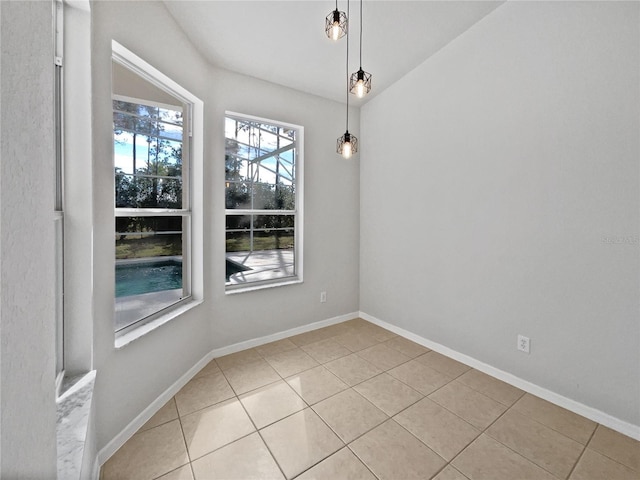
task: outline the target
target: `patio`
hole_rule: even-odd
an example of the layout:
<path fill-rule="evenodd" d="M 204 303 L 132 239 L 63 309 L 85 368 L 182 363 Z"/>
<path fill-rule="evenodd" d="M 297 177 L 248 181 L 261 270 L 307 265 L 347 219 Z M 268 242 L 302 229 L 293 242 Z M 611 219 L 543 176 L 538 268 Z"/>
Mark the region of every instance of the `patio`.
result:
<path fill-rule="evenodd" d="M 248 268 L 248 270 L 235 273 L 231 275 L 225 285 L 238 285 L 261 281 L 287 277 L 295 275 L 294 260 L 294 249 L 274 249 L 272 250 L 267 250 L 236 252 L 227 253 L 226 258 L 231 261 Z"/>

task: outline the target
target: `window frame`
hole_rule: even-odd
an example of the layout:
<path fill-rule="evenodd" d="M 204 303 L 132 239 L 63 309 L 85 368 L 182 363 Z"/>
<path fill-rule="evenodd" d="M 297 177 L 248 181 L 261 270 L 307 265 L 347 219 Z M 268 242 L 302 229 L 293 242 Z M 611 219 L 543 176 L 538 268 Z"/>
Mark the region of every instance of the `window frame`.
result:
<path fill-rule="evenodd" d="M 55 133 L 54 142 L 54 160 L 55 190 L 53 219 L 54 223 L 55 297 L 55 342 L 56 396 L 60 395 L 65 374 L 65 348 L 64 283 L 65 272 L 64 249 L 64 112 L 64 72 L 63 68 L 64 48 L 64 6 L 61 0 L 53 1 L 54 42 L 54 116 L 53 120 Z"/>
<path fill-rule="evenodd" d="M 181 209 L 149 208 L 115 208 L 115 190 L 114 191 L 114 218 L 125 216 L 181 216 L 183 220 L 182 242 L 183 250 L 183 290 L 188 293 L 181 299 L 115 332 L 115 294 L 114 298 L 114 330 L 116 347 L 121 347 L 138 337 L 179 316 L 203 301 L 203 174 L 203 134 L 204 128 L 203 101 L 114 40 L 112 40 L 112 60 L 140 77 L 154 86 L 166 92 L 180 102 L 183 110 L 182 171 L 183 204 Z M 112 99 L 128 99 L 145 104 L 164 105 L 159 103 L 112 94 Z M 115 249 L 113 259 L 115 267 Z"/>
<path fill-rule="evenodd" d="M 226 220 L 229 215 L 294 215 L 294 275 L 290 276 L 238 284 L 225 284 L 225 294 L 234 294 L 283 286 L 303 283 L 304 221 L 304 126 L 231 111 L 225 111 L 224 122 L 225 125 L 227 117 L 234 120 L 267 124 L 282 128 L 295 130 L 296 134 L 295 141 L 295 172 L 293 182 L 295 193 L 295 210 L 255 209 L 250 208 L 236 209 L 225 209 L 225 250 L 225 262 L 227 257 L 226 244 Z M 225 175 L 225 185 L 227 180 Z"/>

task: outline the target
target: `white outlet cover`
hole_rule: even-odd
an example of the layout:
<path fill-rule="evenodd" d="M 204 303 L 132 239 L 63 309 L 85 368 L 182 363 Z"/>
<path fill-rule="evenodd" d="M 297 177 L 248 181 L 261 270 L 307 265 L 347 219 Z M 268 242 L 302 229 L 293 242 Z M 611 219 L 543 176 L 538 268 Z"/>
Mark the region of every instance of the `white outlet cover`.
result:
<path fill-rule="evenodd" d="M 517 338 L 517 349 L 526 353 L 530 353 L 530 338 L 522 335 L 518 335 Z"/>

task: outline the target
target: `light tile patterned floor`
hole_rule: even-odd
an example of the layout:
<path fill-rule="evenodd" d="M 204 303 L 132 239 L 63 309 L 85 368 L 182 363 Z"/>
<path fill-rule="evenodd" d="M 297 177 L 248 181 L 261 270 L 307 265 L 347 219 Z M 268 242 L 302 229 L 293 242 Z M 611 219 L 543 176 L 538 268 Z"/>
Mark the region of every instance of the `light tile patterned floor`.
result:
<path fill-rule="evenodd" d="M 216 359 L 204 368 L 108 461 L 101 470 L 101 480 L 125 479 L 202 480 L 226 479 L 375 480 L 433 479 L 438 480 L 523 480 L 527 479 L 614 480 L 640 480 L 640 443 L 622 435 L 358 318 L 350 321 Z"/>

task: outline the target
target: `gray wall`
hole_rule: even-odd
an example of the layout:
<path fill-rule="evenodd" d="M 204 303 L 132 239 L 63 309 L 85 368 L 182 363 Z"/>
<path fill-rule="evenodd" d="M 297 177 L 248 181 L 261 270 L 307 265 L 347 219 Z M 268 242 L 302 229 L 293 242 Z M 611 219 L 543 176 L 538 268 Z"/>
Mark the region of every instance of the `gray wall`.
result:
<path fill-rule="evenodd" d="M 1 349 L 0 435 L 2 461 L 0 478 L 52 479 L 56 477 L 54 329 L 54 283 L 53 210 L 54 206 L 53 93 L 52 7 L 50 2 L 0 2 L 1 87 L 0 202 L 2 209 L 0 220 L 0 291 Z"/>
<path fill-rule="evenodd" d="M 188 41 L 160 2 L 96 2 L 92 4 L 93 36 L 92 54 L 94 135 L 94 297 L 95 367 L 98 371 L 96 389 L 98 448 L 102 448 L 146 407 L 209 351 L 241 341 L 260 337 L 358 310 L 359 256 L 359 174 L 357 161 L 345 162 L 334 153 L 335 140 L 342 134 L 344 107 L 337 103 L 211 67 Z M 116 40 L 203 100 L 205 109 L 204 224 L 205 303 L 149 334 L 118 350 L 114 349 L 113 318 L 113 182 L 110 86 L 111 38 Z M 223 118 L 226 110 L 302 125 L 305 129 L 305 247 L 303 284 L 232 295 L 224 294 L 224 137 Z M 319 292 L 327 291 L 328 303 L 319 304 Z M 353 111 L 354 126 L 359 123 L 358 112 Z"/>
<path fill-rule="evenodd" d="M 628 2 L 517 2 L 504 4 L 362 109 L 360 310 L 557 393 L 636 425 L 640 425 L 640 324 L 638 317 L 639 158 L 640 100 L 639 4 Z M 531 355 L 516 351 L 516 334 L 531 337 Z"/>

